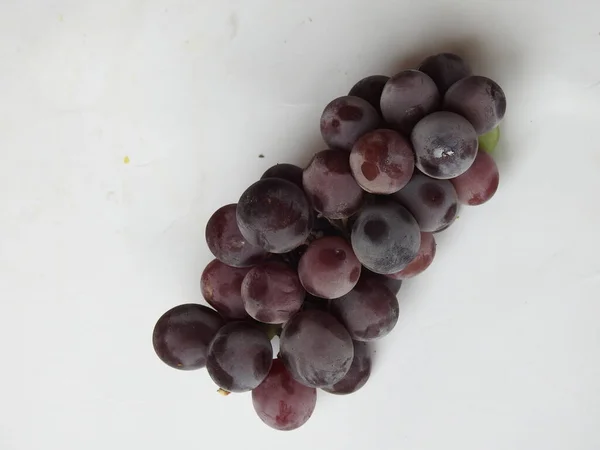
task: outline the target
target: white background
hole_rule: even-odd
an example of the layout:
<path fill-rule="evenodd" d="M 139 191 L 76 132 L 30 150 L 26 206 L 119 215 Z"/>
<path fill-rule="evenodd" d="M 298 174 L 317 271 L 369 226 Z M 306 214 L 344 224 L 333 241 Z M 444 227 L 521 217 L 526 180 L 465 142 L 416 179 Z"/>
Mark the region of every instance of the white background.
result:
<path fill-rule="evenodd" d="M 2 0 L 0 4 L 0 444 L 2 450 L 78 449 L 214 449 L 442 450 L 596 450 L 600 448 L 600 207 L 600 3 L 592 1 L 436 1 L 148 0 Z M 321 394 L 313 418 L 296 433 L 277 433 L 263 425 L 252 410 L 250 394 L 219 397 L 205 371 L 182 373 L 164 366 L 153 353 L 150 334 L 157 316 L 178 303 L 201 301 L 198 276 L 211 258 L 203 238 L 205 222 L 216 208 L 232 201 L 269 166 L 279 161 L 305 164 L 313 152 L 324 148 L 317 131 L 320 112 L 328 101 L 347 92 L 354 82 L 369 74 L 389 74 L 415 64 L 427 54 L 450 50 L 461 53 L 479 73 L 497 79 L 508 95 L 508 111 L 498 156 L 502 182 L 496 198 L 482 207 L 462 210 L 457 224 L 438 238 L 438 256 L 431 269 L 400 291 L 401 318 L 395 331 L 379 344 L 374 372 L 366 388 L 348 398 Z"/>

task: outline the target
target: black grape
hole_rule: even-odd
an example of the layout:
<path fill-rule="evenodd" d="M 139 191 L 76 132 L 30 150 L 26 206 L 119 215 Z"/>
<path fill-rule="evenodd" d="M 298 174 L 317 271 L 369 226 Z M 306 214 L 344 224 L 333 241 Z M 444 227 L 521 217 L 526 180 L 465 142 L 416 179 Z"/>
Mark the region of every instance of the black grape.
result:
<path fill-rule="evenodd" d="M 361 279 L 365 278 L 374 279 L 378 283 L 382 284 L 386 287 L 395 295 L 399 292 L 402 285 L 402 280 L 394 278 L 393 274 L 387 275 L 378 274 L 371 271 L 363 267 L 361 274 Z M 410 263 L 408 267 L 406 268 L 410 267 Z M 423 236 L 423 233 L 420 234 Z"/>
<path fill-rule="evenodd" d="M 249 317 L 245 309 L 241 295 L 241 288 L 242 282 L 249 270 L 248 268 L 235 268 L 227 265 L 216 259 L 208 264 L 204 270 L 201 277 L 201 289 L 203 296 L 207 302 L 221 314 L 225 319 L 243 319 Z"/>
<path fill-rule="evenodd" d="M 430 76 L 436 84 L 441 95 L 444 95 L 451 86 L 458 81 L 468 76 L 472 73 L 470 68 L 463 59 L 457 55 L 450 53 L 442 53 L 429 57 L 424 60 L 418 69 Z"/>
<path fill-rule="evenodd" d="M 324 110 L 321 117 L 320 124 L 321 133 L 325 142 L 329 147 L 346 150 L 350 150 L 357 139 L 366 133 L 377 128 L 381 120 L 376 110 L 365 100 L 361 98 L 352 96 L 345 96 L 336 99 L 329 103 Z"/>
<path fill-rule="evenodd" d="M 369 345 L 366 342 L 354 341 L 354 357 L 350 369 L 344 378 L 340 381 L 332 386 L 321 388 L 327 392 L 333 394 L 343 395 L 353 393 L 363 387 L 369 379 L 371 373 L 372 361 Z"/>
<path fill-rule="evenodd" d="M 261 179 L 270 178 L 276 178 L 283 179 L 289 181 L 293 183 L 302 189 L 302 175 L 303 169 L 295 165 L 286 163 L 281 163 L 273 166 L 265 171 L 261 178 Z"/>
<path fill-rule="evenodd" d="M 389 78 L 388 76 L 378 75 L 373 75 L 362 79 L 353 86 L 348 95 L 362 98 L 371 104 L 376 109 L 379 114 L 381 114 L 381 105 L 380 107 L 381 96 L 383 89 Z"/>

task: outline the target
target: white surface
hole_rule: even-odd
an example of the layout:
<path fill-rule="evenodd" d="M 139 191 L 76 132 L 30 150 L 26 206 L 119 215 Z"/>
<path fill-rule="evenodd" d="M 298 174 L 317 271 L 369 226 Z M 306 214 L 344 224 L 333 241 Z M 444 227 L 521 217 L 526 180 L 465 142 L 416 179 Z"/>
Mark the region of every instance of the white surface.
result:
<path fill-rule="evenodd" d="M 600 6 L 599 2 L 537 1 L 328 1 L 106 0 L 6 0 L 0 3 L 0 286 L 1 305 L 0 448 L 4 450 L 75 449 L 324 449 L 597 450 L 600 446 L 600 289 L 599 228 Z M 438 258 L 426 274 L 403 287 L 401 319 L 394 333 L 379 345 L 376 368 L 369 384 L 357 395 L 341 398 L 321 394 L 314 416 L 305 427 L 292 434 L 272 432 L 254 414 L 249 395 L 218 396 L 206 372 L 181 373 L 162 365 L 153 352 L 149 335 L 160 313 L 181 302 L 200 301 L 199 274 L 210 258 L 203 236 L 204 225 L 215 208 L 236 200 L 244 188 L 275 162 L 305 163 L 313 151 L 322 149 L 317 124 L 323 106 L 366 74 L 391 73 L 443 49 L 461 52 L 479 73 L 495 78 L 506 90 L 509 105 L 502 138 L 500 192 L 487 206 L 462 210 L 459 221 L 439 239 Z"/>

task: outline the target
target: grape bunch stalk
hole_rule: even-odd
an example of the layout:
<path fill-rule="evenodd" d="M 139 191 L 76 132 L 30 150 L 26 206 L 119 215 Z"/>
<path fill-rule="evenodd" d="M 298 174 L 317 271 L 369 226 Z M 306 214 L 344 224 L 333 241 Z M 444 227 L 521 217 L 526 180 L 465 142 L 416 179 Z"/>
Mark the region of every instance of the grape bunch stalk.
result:
<path fill-rule="evenodd" d="M 347 94 L 327 104 L 320 119 L 320 130 L 327 148 L 316 153 L 305 169 L 288 163 L 273 165 L 234 202 L 219 208 L 206 223 L 205 239 L 214 258 L 200 276 L 201 293 L 209 306 L 189 303 L 173 307 L 159 318 L 153 330 L 153 347 L 160 360 L 179 371 L 205 368 L 222 394 L 252 392 L 252 403 L 259 419 L 272 428 L 285 431 L 297 429 L 307 422 L 315 410 L 318 389 L 337 395 L 354 393 L 366 385 L 371 373 L 373 342 L 391 334 L 399 319 L 402 283 L 426 271 L 436 256 L 435 234 L 449 228 L 456 219 L 460 205 L 482 205 L 495 195 L 499 184 L 499 172 L 491 154 L 499 139 L 499 125 L 506 112 L 506 97 L 501 87 L 490 78 L 474 75 L 466 62 L 456 54 L 442 53 L 426 58 L 418 69 L 407 69 L 393 76 L 371 75 L 359 81 Z M 272 338 L 279 335 L 279 354 L 274 354 Z"/>

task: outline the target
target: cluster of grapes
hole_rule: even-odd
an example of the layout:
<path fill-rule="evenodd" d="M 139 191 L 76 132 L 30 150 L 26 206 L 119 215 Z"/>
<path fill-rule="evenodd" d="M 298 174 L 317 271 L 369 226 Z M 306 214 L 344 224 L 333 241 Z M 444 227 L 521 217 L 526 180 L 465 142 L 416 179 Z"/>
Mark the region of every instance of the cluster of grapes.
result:
<path fill-rule="evenodd" d="M 477 206 L 494 196 L 500 179 L 494 160 L 484 151 L 478 151 L 481 135 L 496 131 L 507 107 L 504 92 L 492 79 L 473 75 L 464 61 L 454 54 L 439 54 L 426 59 L 418 70 L 406 70 L 392 77 L 372 76 L 359 81 L 350 92 L 327 105 L 321 117 L 320 130 L 329 149 L 317 153 L 305 169 L 289 164 L 277 164 L 244 192 L 237 203 L 226 205 L 215 212 L 206 226 L 206 241 L 215 258 L 205 269 L 200 280 L 203 296 L 214 309 L 196 304 L 179 305 L 160 317 L 152 334 L 155 351 L 166 364 L 182 370 L 205 368 L 223 393 L 252 391 L 253 405 L 260 419 L 279 431 L 295 429 L 307 422 L 315 407 L 317 387 L 334 394 L 353 393 L 365 384 L 371 372 L 371 357 L 366 343 L 387 335 L 397 323 L 399 311 L 397 296 L 402 281 L 423 272 L 433 261 L 437 246 L 433 234 L 448 228 L 456 218 L 459 203 Z M 279 335 L 279 354 L 273 359 L 272 337 Z"/>

